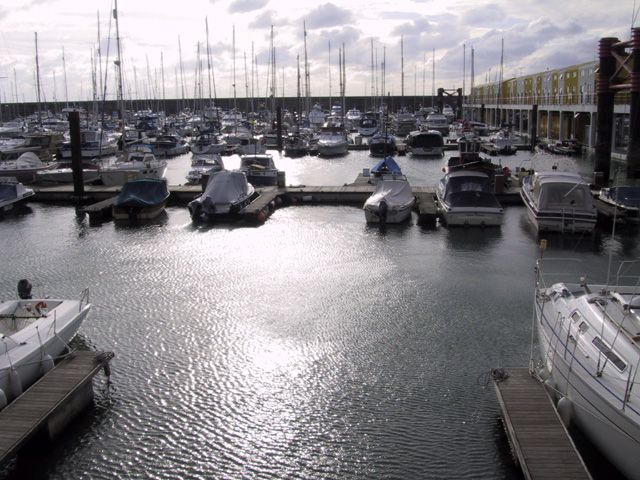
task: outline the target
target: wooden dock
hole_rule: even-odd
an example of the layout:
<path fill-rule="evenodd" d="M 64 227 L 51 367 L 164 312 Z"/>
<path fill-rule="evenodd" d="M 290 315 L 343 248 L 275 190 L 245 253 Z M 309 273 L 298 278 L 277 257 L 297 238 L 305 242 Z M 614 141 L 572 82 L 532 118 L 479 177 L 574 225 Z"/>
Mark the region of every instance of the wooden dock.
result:
<path fill-rule="evenodd" d="M 512 448 L 526 479 L 537 480 L 565 480 L 592 479 L 583 461 L 557 412 L 552 400 L 547 393 L 543 384 L 530 375 L 528 368 L 513 368 L 506 370 L 508 378 L 501 380 L 494 378 L 494 384 L 499 403 L 503 413 L 505 426 Z"/>
<path fill-rule="evenodd" d="M 86 407 L 93 397 L 92 379 L 98 371 L 104 368 L 113 357 L 113 353 L 107 353 L 88 351 L 76 351 L 68 356 L 5 408 L 0 413 L 0 464 L 11 457 L 30 439 L 38 433 L 44 431 L 52 438 L 62 431 L 76 413 Z"/>
<path fill-rule="evenodd" d="M 254 221 L 261 223 L 265 221 L 275 209 L 275 199 L 282 193 L 278 187 L 273 186 L 256 189 L 258 195 L 254 200 L 240 211 L 239 214 L 247 220 Z"/>

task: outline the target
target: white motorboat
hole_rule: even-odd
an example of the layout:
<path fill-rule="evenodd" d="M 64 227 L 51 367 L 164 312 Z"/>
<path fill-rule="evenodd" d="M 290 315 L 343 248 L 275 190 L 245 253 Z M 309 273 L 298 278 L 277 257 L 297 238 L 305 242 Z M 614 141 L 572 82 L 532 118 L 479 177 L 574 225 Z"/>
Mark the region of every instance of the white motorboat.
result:
<path fill-rule="evenodd" d="M 202 195 L 191 201 L 188 206 L 192 220 L 196 221 L 203 220 L 208 220 L 220 215 L 227 215 L 237 213 L 252 201 L 256 189 L 247 181 L 246 176 L 243 172 L 237 171 L 222 170 L 210 176 L 205 190 Z"/>
<path fill-rule="evenodd" d="M 378 130 L 379 124 L 373 113 L 367 112 L 361 119 L 357 127 L 357 130 L 360 136 L 371 136 L 375 134 Z"/>
<path fill-rule="evenodd" d="M 161 156 L 170 157 L 183 154 L 189 151 L 189 146 L 184 139 L 176 135 L 168 134 L 164 134 L 156 137 L 157 138 L 149 143 L 152 149 L 152 153 L 157 157 Z"/>
<path fill-rule="evenodd" d="M 345 123 L 347 127 L 350 131 L 356 131 L 363 114 L 360 110 L 354 107 L 354 108 L 350 109 L 346 112 L 345 119 Z"/>
<path fill-rule="evenodd" d="M 68 167 L 63 168 L 53 168 L 36 172 L 36 182 L 71 183 L 73 182 L 73 169 Z M 83 180 L 83 184 L 95 182 L 100 178 L 100 171 L 96 168 L 83 168 L 82 170 Z"/>
<path fill-rule="evenodd" d="M 220 155 L 215 153 L 208 154 L 200 154 L 192 156 L 191 169 L 186 175 L 187 183 L 192 184 L 199 184 L 203 175 L 207 174 L 208 175 L 220 171 L 224 169 L 224 164 Z"/>
<path fill-rule="evenodd" d="M 105 186 L 120 186 L 131 180 L 142 178 L 146 178 L 163 179 L 166 172 L 167 166 L 167 161 L 158 159 L 146 149 L 132 150 L 128 152 L 126 160 L 121 160 L 109 165 L 104 166 L 100 170 L 100 178 Z"/>
<path fill-rule="evenodd" d="M 241 155 L 240 171 L 244 172 L 249 183 L 255 186 L 274 186 L 277 184 L 278 170 L 274 163 L 273 156 L 269 154 L 258 154 L 254 155 Z"/>
<path fill-rule="evenodd" d="M 453 108 L 449 105 L 448 104 L 444 104 L 442 109 L 442 113 L 446 118 L 449 123 L 452 123 L 454 119 L 455 115 Z"/>
<path fill-rule="evenodd" d="M 103 130 L 85 130 L 81 132 L 81 158 L 92 158 L 113 155 L 117 153 L 118 148 L 116 140 L 110 137 Z M 72 158 L 72 148 L 70 142 L 64 142 L 61 150 L 62 158 Z"/>
<path fill-rule="evenodd" d="M 17 397 L 40 377 L 54 366 L 54 359 L 62 353 L 89 313 L 91 306 L 88 302 L 88 289 L 83 291 L 79 300 L 46 298 L 31 298 L 31 284 L 26 280 L 21 280 L 19 284 L 20 299 L 0 302 L 0 409 Z"/>
<path fill-rule="evenodd" d="M 311 128 L 315 129 L 319 129 L 325 122 L 326 116 L 320 105 L 316 103 L 308 114 L 308 120 Z"/>
<path fill-rule="evenodd" d="M 575 232 L 590 232 L 594 229 L 597 218 L 597 212 L 594 199 L 588 183 L 579 175 L 574 173 L 552 171 L 550 172 L 537 172 L 522 179 L 521 196 L 527 208 L 529 218 L 538 231 Z"/>
<path fill-rule="evenodd" d="M 640 364 L 640 292 L 637 275 L 632 278 L 623 274 L 631 262 L 623 262 L 612 285 L 608 282 L 599 285 L 587 283 L 586 278 L 576 278 L 570 283 L 560 282 L 556 272 L 552 283 L 546 283 L 552 272 L 541 271 L 546 268 L 567 272 L 567 260 L 562 260 L 560 265 L 551 267 L 558 260 L 546 259 L 537 263 L 535 295 L 535 322 L 543 368 L 539 375 L 559 398 L 557 405 L 560 416 L 578 427 L 601 452 L 629 479 L 640 480 L 640 392 L 637 375 Z"/>
<path fill-rule="evenodd" d="M 219 154 L 223 152 L 226 146 L 226 144 L 221 140 L 219 135 L 211 132 L 202 132 L 191 145 L 190 148 L 193 155 L 210 154 L 212 153 Z"/>
<path fill-rule="evenodd" d="M 444 136 L 449 135 L 449 129 L 450 131 L 449 122 L 444 114 L 433 113 L 429 115 L 428 114 L 424 127 L 427 130 L 434 130 L 440 132 Z"/>
<path fill-rule="evenodd" d="M 450 226 L 501 226 L 503 217 L 503 209 L 495 195 L 493 184 L 487 173 L 473 170 L 457 170 L 446 174 L 440 181 L 436 193 L 438 204 L 438 210 L 445 223 Z"/>
<path fill-rule="evenodd" d="M 335 156 L 346 155 L 348 152 L 348 142 L 344 130 L 340 127 L 332 127 L 328 126 L 322 128 L 317 137 L 317 148 L 319 156 Z"/>
<path fill-rule="evenodd" d="M 492 144 L 496 150 L 497 154 L 514 154 L 517 152 L 516 143 L 516 139 L 514 135 L 508 130 L 501 129 L 501 130 L 490 136 L 489 139 L 490 144 Z"/>
<path fill-rule="evenodd" d="M 20 157 L 15 160 L 9 160 L 0 162 L 0 176 L 13 177 L 23 183 L 32 183 L 36 181 L 36 174 L 37 172 L 57 167 L 57 163 L 45 163 L 33 152 L 24 152 Z"/>
<path fill-rule="evenodd" d="M 441 132 L 434 130 L 427 130 L 425 131 L 416 131 L 409 133 L 405 142 L 407 150 L 412 156 L 444 156 L 444 142 Z"/>
<path fill-rule="evenodd" d="M 34 191 L 32 189 L 24 187 L 22 183 L 13 178 L 7 177 L 0 177 L 0 217 L 6 213 L 27 202 L 29 198 L 35 195 Z"/>
<path fill-rule="evenodd" d="M 410 218 L 412 209 L 415 203 L 415 198 L 410 187 L 409 183 L 403 175 L 396 177 L 392 175 L 388 175 L 377 182 L 375 192 L 365 201 L 364 208 L 366 223 L 392 224 L 401 223 Z"/>

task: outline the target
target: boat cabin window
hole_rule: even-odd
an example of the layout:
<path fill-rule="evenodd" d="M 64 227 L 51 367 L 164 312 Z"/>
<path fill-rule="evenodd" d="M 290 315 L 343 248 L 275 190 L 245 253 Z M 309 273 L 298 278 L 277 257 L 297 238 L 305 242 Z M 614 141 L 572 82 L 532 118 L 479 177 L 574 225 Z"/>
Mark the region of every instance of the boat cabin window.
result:
<path fill-rule="evenodd" d="M 571 314 L 572 321 L 576 322 L 582 318 L 581 314 L 577 311 L 576 311 Z"/>
<path fill-rule="evenodd" d="M 578 328 L 579 328 L 580 333 L 584 333 L 589 329 L 589 325 L 585 322 L 584 321 L 580 323 Z"/>
<path fill-rule="evenodd" d="M 611 349 L 600 337 L 595 337 L 592 342 L 601 353 L 609 359 L 620 372 L 623 372 L 626 368 L 626 363 L 614 352 Z"/>

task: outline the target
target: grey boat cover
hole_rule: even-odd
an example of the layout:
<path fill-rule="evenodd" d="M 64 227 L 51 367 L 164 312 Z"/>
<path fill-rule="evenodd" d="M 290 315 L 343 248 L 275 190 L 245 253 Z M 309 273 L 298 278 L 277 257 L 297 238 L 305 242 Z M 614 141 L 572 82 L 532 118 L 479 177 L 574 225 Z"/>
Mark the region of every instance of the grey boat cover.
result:
<path fill-rule="evenodd" d="M 194 201 L 202 204 L 206 211 L 207 206 L 212 206 L 223 204 L 229 204 L 233 205 L 242 201 L 254 193 L 254 187 L 247 181 L 245 173 L 237 171 L 222 170 L 210 176 L 204 193 Z"/>
<path fill-rule="evenodd" d="M 168 199 L 169 193 L 166 180 L 162 180 L 147 178 L 140 178 L 142 179 L 132 180 L 124 184 L 122 190 L 116 199 L 115 206 L 120 207 L 150 207 L 162 204 Z"/>
<path fill-rule="evenodd" d="M 5 202 L 18 199 L 33 194 L 33 190 L 25 188 L 22 183 L 18 182 L 1 179 L 0 182 L 0 202 Z"/>
<path fill-rule="evenodd" d="M 389 208 L 392 208 L 398 206 L 410 205 L 414 201 L 414 197 L 409 182 L 405 180 L 393 179 L 383 180 L 377 183 L 375 191 L 366 201 L 364 206 L 378 206 L 382 200 L 385 200 Z"/>

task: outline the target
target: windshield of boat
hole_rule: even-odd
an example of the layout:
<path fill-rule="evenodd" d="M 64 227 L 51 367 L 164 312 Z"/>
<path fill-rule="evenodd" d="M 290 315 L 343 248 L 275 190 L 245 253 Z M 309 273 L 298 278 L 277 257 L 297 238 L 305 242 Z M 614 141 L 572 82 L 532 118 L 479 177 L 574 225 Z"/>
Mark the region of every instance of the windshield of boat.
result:
<path fill-rule="evenodd" d="M 538 204 L 540 208 L 555 208 L 590 209 L 593 203 L 591 192 L 586 184 L 562 183 L 545 183 L 547 184 L 536 185 L 539 189 L 537 193 L 534 186 L 534 194 L 538 193 Z"/>
<path fill-rule="evenodd" d="M 450 177 L 449 180 L 447 189 L 449 194 L 461 192 L 492 192 L 493 190 L 488 177 L 475 177 L 466 176 L 462 177 Z"/>
<path fill-rule="evenodd" d="M 438 134 L 420 134 L 422 135 L 417 135 L 411 139 L 411 142 L 414 147 L 430 148 L 437 147 L 442 147 L 444 144 L 442 136 Z"/>

